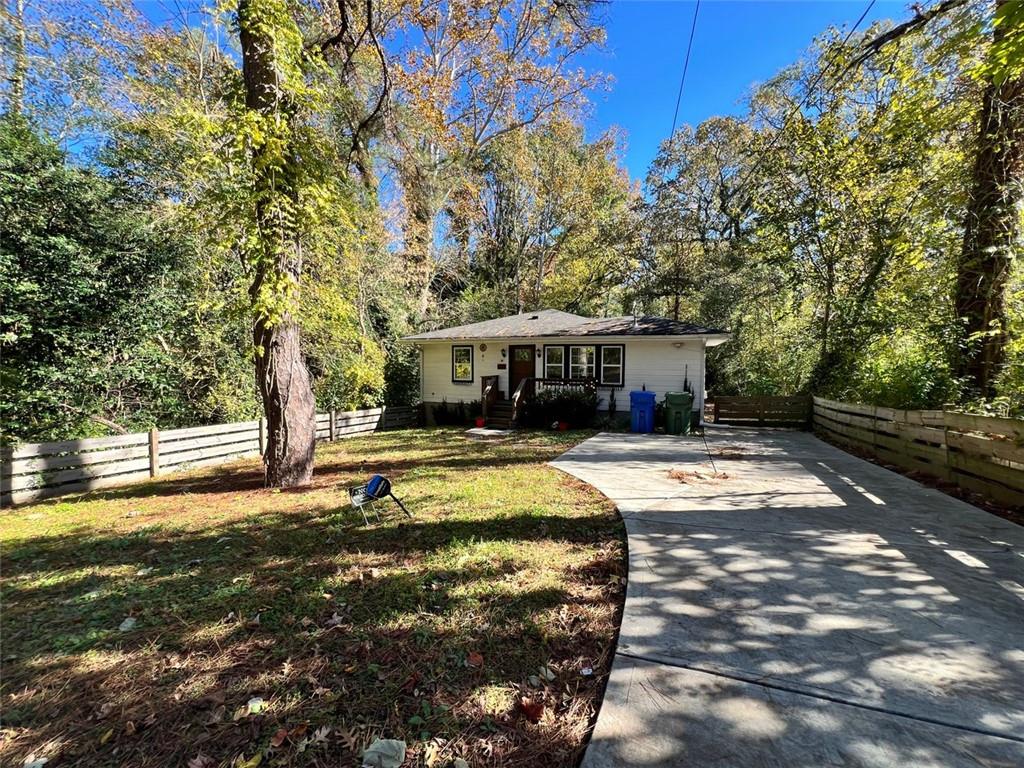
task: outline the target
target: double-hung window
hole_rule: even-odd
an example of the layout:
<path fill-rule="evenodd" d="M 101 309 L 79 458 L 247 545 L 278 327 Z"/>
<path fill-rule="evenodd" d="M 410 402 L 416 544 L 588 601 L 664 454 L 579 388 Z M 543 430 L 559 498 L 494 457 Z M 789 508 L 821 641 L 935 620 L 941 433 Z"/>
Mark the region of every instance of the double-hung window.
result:
<path fill-rule="evenodd" d="M 595 374 L 595 367 L 596 355 L 594 346 L 570 346 L 570 356 L 569 379 L 578 379 L 593 378 Z"/>
<path fill-rule="evenodd" d="M 452 346 L 452 381 L 456 383 L 472 383 L 473 379 L 473 349 L 471 345 L 463 346 Z"/>
<path fill-rule="evenodd" d="M 564 347 L 560 346 L 546 346 L 544 352 L 544 378 L 553 379 L 560 379 L 564 378 Z"/>
<path fill-rule="evenodd" d="M 624 347 L 620 345 L 613 346 L 601 346 L 601 368 L 600 381 L 602 385 L 619 386 L 623 385 L 624 354 Z"/>

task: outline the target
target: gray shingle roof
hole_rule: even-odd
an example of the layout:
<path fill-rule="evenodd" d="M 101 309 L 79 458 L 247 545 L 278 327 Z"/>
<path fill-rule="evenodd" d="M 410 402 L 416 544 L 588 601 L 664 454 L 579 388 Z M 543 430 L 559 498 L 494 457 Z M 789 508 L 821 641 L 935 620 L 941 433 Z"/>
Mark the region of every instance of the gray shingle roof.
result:
<path fill-rule="evenodd" d="M 491 320 L 416 334 L 405 337 L 405 341 L 451 340 L 575 336 L 635 336 L 725 335 L 726 331 L 709 328 L 690 323 L 649 316 L 626 316 L 607 318 L 589 318 L 556 310 L 546 309 Z"/>

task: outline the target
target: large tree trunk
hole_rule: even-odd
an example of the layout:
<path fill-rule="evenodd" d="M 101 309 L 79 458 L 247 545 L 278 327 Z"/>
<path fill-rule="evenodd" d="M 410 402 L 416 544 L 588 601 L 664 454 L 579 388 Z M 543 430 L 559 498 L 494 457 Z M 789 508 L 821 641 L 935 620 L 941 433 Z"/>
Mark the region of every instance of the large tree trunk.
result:
<path fill-rule="evenodd" d="M 957 270 L 955 309 L 963 325 L 964 339 L 959 368 L 975 396 L 993 397 L 995 380 L 1004 361 L 1007 340 L 1006 293 L 1015 249 L 1019 240 L 1019 222 L 1024 168 L 1024 79 L 1018 77 L 997 81 L 990 79 L 984 91 L 980 130 L 965 224 L 964 240 Z M 995 30 L 995 43 L 1009 31 L 998 25 Z M 996 0 L 997 8 L 1010 0 Z"/>
<path fill-rule="evenodd" d="M 261 258 L 257 259 L 250 295 L 256 311 L 254 318 L 255 373 L 267 420 L 267 442 L 264 458 L 266 469 L 265 482 L 268 487 L 291 487 L 307 483 L 312 477 L 315 445 L 315 409 L 309 374 L 302 355 L 299 328 L 287 311 L 271 322 L 261 299 L 263 286 L 285 276 L 297 285 L 301 269 L 301 257 L 295 236 L 268 205 L 268 196 L 290 193 L 289 174 L 262 160 L 266 145 L 255 143 L 253 148 L 257 195 L 256 216 L 260 239 Z M 254 7 L 265 0 L 239 0 L 239 25 L 247 108 L 263 115 L 288 119 L 292 108 L 278 83 L 272 39 L 268 36 Z"/>
<path fill-rule="evenodd" d="M 260 319 L 254 325 L 254 340 L 257 351 L 256 374 L 267 420 L 267 441 L 264 459 L 266 469 L 265 482 L 268 487 L 291 487 L 309 483 L 313 473 L 315 440 L 315 405 L 308 371 L 301 353 L 300 336 L 297 324 L 290 318 L 270 328 Z"/>
<path fill-rule="evenodd" d="M 405 249 L 406 279 L 409 293 L 415 300 L 420 320 L 426 316 L 431 306 L 431 291 L 435 269 L 434 256 L 434 231 L 436 214 L 430 202 L 430 192 L 420 189 L 407 188 L 409 210 L 406 223 L 406 245 Z"/>
<path fill-rule="evenodd" d="M 12 70 L 9 80 L 10 86 L 8 108 L 9 114 L 16 115 L 24 114 L 24 98 L 28 68 L 27 47 L 24 0 L 12 0 L 11 8 L 6 9 L 14 30 L 12 45 Z"/>

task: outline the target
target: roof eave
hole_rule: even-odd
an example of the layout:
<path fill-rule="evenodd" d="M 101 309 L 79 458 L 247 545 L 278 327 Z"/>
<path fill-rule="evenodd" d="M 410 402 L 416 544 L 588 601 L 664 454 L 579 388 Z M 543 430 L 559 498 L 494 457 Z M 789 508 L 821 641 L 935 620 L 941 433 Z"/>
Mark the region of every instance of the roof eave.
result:
<path fill-rule="evenodd" d="M 607 333 L 575 334 L 571 332 L 552 333 L 517 336 L 439 336 L 424 337 L 417 335 L 402 337 L 398 341 L 412 343 L 494 341 L 528 339 L 572 338 L 613 339 L 704 339 L 708 346 L 716 346 L 729 340 L 733 334 L 727 332 L 716 331 L 708 333 L 656 334 L 625 334 Z"/>

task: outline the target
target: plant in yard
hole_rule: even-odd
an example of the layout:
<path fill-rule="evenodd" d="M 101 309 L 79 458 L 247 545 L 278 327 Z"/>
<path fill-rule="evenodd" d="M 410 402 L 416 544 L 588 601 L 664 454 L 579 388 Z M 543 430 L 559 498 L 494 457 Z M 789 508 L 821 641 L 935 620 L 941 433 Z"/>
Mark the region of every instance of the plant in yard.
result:
<path fill-rule="evenodd" d="M 596 389 L 591 386 L 577 389 L 544 389 L 537 393 L 524 407 L 523 423 L 531 427 L 547 427 L 554 423 L 565 422 L 575 428 L 584 428 L 590 426 L 596 415 L 599 399 Z"/>

